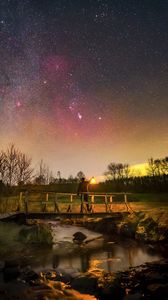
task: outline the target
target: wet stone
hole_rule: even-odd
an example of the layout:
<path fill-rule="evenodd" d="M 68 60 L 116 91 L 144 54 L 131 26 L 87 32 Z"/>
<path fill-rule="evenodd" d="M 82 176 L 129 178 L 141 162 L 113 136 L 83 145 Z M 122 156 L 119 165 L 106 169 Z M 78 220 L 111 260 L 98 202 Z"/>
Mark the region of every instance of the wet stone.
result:
<path fill-rule="evenodd" d="M 33 283 L 41 277 L 34 271 L 28 268 L 29 269 L 25 269 L 22 273 L 20 277 L 20 279 L 26 282 L 31 284 L 32 283 Z"/>
<path fill-rule="evenodd" d="M 73 236 L 73 241 L 80 244 L 84 242 L 84 241 L 87 237 L 85 234 L 79 231 L 79 232 L 74 233 Z"/>
<path fill-rule="evenodd" d="M 55 271 L 46 271 L 48 272 L 43 272 L 42 271 L 41 276 L 49 280 L 57 280 L 58 275 L 57 274 Z"/>

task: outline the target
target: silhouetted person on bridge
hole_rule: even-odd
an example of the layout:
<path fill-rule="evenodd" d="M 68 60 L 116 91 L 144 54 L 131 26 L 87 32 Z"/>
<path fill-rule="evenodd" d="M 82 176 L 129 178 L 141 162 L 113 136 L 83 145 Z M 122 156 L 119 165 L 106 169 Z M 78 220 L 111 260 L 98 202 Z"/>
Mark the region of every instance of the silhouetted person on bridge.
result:
<path fill-rule="evenodd" d="M 90 210 L 88 202 L 88 189 L 89 181 L 88 181 L 84 179 L 86 178 L 82 177 L 78 187 L 77 194 L 78 195 L 80 195 L 81 201 L 81 208 L 80 212 L 83 213 L 83 204 L 86 203 L 86 206 L 88 213 Z"/>

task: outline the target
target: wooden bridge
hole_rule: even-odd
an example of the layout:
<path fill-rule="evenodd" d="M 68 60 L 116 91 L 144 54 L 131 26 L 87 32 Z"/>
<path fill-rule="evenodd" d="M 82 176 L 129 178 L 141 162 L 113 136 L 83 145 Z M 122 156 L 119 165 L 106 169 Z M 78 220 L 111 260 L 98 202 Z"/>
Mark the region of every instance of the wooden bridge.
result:
<path fill-rule="evenodd" d="M 128 197 L 130 193 L 88 193 L 88 202 L 84 201 L 84 193 L 80 196 L 74 193 L 67 193 L 45 192 L 39 192 L 28 191 L 24 192 L 21 192 L 18 197 L 17 202 L 14 209 L 10 210 L 10 216 L 9 214 L 9 210 L 4 211 L 4 213 L 0 215 L 0 219 L 9 218 L 14 218 L 15 212 L 16 212 L 18 218 L 18 214 L 23 214 L 28 218 L 47 218 L 51 219 L 60 218 L 79 218 L 87 216 L 93 218 L 110 216 L 115 215 L 120 212 L 131 212 L 133 211 L 128 201 Z M 116 201 L 119 196 L 121 202 Z M 7 203 L 5 207 L 8 207 Z M 120 209 L 117 208 L 120 207 Z"/>

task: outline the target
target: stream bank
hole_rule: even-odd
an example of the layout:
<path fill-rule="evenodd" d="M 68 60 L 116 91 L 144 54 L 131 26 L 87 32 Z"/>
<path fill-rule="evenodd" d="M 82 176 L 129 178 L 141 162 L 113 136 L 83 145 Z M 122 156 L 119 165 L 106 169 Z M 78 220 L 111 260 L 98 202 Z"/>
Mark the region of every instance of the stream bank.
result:
<path fill-rule="evenodd" d="M 62 220 L 62 224 L 74 224 L 79 226 L 83 226 L 91 230 L 110 235 L 116 234 L 128 238 L 132 238 L 139 241 L 146 242 L 154 243 L 158 242 L 162 242 L 166 243 L 168 240 L 168 211 L 163 211 L 158 210 L 154 211 L 154 210 L 146 212 L 144 211 L 130 213 L 126 213 L 120 214 L 120 218 L 115 219 L 111 216 L 103 218 L 89 218 L 89 217 L 81 219 L 76 219 Z"/>

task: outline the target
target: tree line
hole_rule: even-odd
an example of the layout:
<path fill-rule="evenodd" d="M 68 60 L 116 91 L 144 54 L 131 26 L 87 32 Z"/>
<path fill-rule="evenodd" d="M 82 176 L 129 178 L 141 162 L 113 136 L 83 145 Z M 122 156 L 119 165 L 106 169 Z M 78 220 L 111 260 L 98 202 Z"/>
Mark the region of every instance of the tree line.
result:
<path fill-rule="evenodd" d="M 104 174 L 106 177 L 106 182 L 102 184 L 105 186 L 103 188 L 108 190 L 110 189 L 115 192 L 120 192 L 124 191 L 131 192 L 168 192 L 168 156 L 158 159 L 154 159 L 152 158 L 148 159 L 146 170 L 146 176 L 138 176 L 134 175 L 129 164 L 116 163 L 112 162 L 107 166 L 107 170 Z"/>
<path fill-rule="evenodd" d="M 104 173 L 106 180 L 95 187 L 98 190 L 118 192 L 128 191 L 133 192 L 168 192 L 168 156 L 159 159 L 155 159 L 151 158 L 148 160 L 146 171 L 146 176 L 138 176 L 133 173 L 131 168 L 129 164 L 118 163 L 112 162 L 108 164 L 107 169 Z M 36 170 L 32 165 L 32 159 L 27 155 L 21 151 L 13 144 L 10 144 L 6 150 L 0 150 L 0 183 L 7 186 L 11 186 L 31 184 L 42 185 L 66 183 L 77 184 L 83 176 L 85 178 L 85 174 L 80 170 L 74 178 L 71 174 L 68 178 L 63 178 L 60 171 L 57 171 L 57 175 L 54 177 L 49 167 L 45 164 L 43 160 L 40 161 Z"/>
<path fill-rule="evenodd" d="M 45 185 L 49 184 L 62 183 L 70 182 L 69 183 L 79 182 L 80 178 L 85 177 L 84 173 L 80 170 L 74 178 L 71 174 L 67 180 L 61 176 L 61 172 L 57 170 L 57 175 L 55 178 L 52 173 L 52 172 L 42 159 L 40 161 L 37 168 L 32 167 L 32 159 L 27 155 L 21 151 L 13 144 L 10 144 L 6 150 L 0 150 L 0 177 L 1 183 L 6 184 L 4 185 L 11 186 L 29 184 Z"/>

